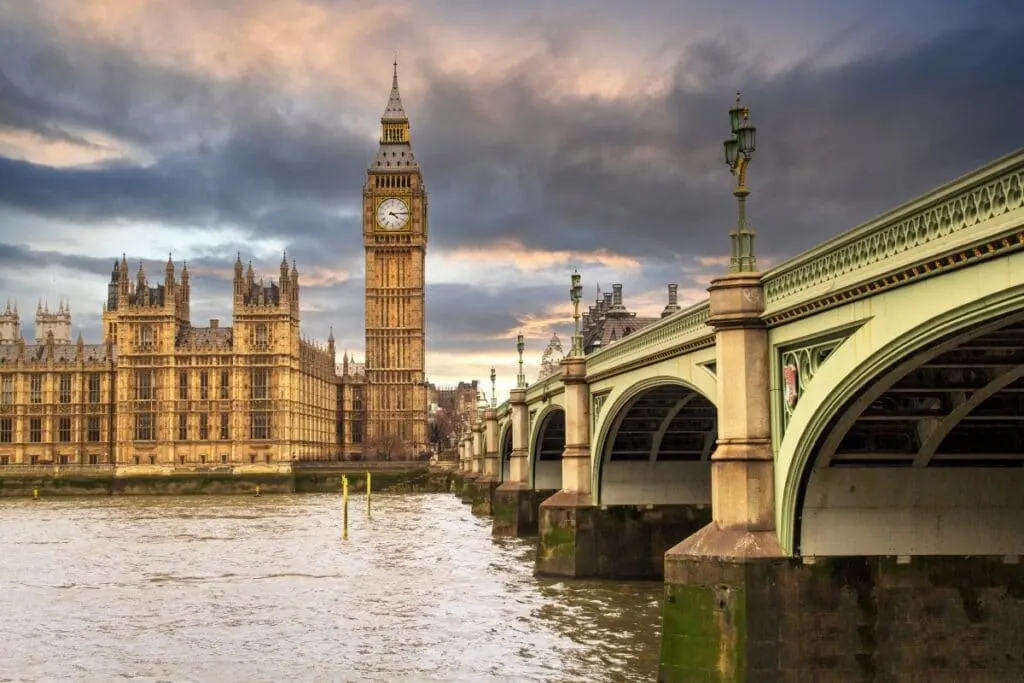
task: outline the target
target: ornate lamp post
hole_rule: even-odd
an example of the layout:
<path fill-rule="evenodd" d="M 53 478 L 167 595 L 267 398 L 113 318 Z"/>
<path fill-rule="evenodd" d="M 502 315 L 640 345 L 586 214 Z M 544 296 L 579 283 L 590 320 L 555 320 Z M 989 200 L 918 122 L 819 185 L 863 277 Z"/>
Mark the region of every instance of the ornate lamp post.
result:
<path fill-rule="evenodd" d="M 746 171 L 755 148 L 755 135 L 756 129 L 749 121 L 749 109 L 741 104 L 739 92 L 735 104 L 729 111 L 732 134 L 724 142 L 725 161 L 732 173 L 738 179 L 733 193 L 738 202 L 738 223 L 736 231 L 730 233 L 730 272 L 757 272 L 756 258 L 754 254 L 754 232 L 747 226 L 745 212 L 745 201 L 750 192 L 746 185 Z"/>
<path fill-rule="evenodd" d="M 517 387 L 521 388 L 527 386 L 523 367 L 523 353 L 525 349 L 525 343 L 523 334 L 520 332 L 517 336 L 517 342 L 516 346 L 518 353 L 518 357 L 519 371 L 517 377 Z"/>
<path fill-rule="evenodd" d="M 570 355 L 574 357 L 583 355 L 583 341 L 580 334 L 579 321 L 580 317 L 579 308 L 582 297 L 582 287 L 580 274 L 574 269 L 571 279 L 570 298 L 573 304 L 574 310 L 573 314 L 574 324 L 574 331 Z"/>
<path fill-rule="evenodd" d="M 493 366 L 490 370 L 490 378 L 492 391 L 490 404 L 491 408 L 496 408 L 496 372 Z"/>

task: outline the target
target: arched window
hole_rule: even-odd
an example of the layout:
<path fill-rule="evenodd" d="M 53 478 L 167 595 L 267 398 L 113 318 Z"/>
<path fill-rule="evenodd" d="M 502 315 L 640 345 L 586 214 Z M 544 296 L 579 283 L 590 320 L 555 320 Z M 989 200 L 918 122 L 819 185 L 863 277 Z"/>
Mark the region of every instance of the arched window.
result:
<path fill-rule="evenodd" d="M 254 333 L 254 346 L 259 349 L 266 349 L 269 344 L 269 338 L 267 325 L 263 323 L 260 323 L 256 325 Z"/>

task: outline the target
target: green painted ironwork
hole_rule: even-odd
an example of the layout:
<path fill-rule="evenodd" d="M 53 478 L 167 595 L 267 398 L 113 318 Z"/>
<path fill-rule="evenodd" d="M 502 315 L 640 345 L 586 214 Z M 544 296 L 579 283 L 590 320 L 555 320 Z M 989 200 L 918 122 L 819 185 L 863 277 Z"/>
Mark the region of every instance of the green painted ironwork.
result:
<path fill-rule="evenodd" d="M 592 421 L 591 428 L 591 434 L 596 433 L 596 429 L 601 411 L 603 406 L 612 391 L 609 389 L 592 395 L 591 398 L 592 403 L 591 414 Z"/>
<path fill-rule="evenodd" d="M 851 230 L 767 272 L 763 277 L 765 298 L 767 306 L 842 277 L 864 271 L 881 262 L 893 261 L 919 247 L 943 241 L 942 247 L 955 248 L 957 243 L 969 243 L 975 236 L 969 233 L 973 227 L 1011 211 L 1024 208 L 1024 150 L 1004 158 L 876 219 Z"/>

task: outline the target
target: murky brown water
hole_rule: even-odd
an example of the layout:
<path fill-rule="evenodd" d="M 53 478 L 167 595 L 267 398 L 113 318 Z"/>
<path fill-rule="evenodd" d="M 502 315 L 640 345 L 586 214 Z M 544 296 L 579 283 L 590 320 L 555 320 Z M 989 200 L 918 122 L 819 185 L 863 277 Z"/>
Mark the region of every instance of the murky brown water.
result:
<path fill-rule="evenodd" d="M 348 541 L 341 540 L 341 507 L 339 495 L 0 500 L 0 681 L 288 681 L 651 681 L 655 675 L 658 654 L 661 583 L 582 582 L 534 579 L 532 542 L 491 539 L 489 519 L 476 518 L 452 495 L 375 496 L 372 518 L 367 518 L 364 497 L 351 498 Z"/>

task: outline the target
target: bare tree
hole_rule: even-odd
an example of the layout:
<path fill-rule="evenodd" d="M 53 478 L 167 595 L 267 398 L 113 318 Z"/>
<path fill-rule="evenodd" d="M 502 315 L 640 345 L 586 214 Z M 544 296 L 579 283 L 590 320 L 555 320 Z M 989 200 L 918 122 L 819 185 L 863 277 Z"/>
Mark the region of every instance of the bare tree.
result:
<path fill-rule="evenodd" d="M 431 440 L 438 453 L 454 449 L 454 441 L 458 439 L 466 419 L 463 414 L 452 409 L 440 408 L 435 412 L 433 421 L 431 425 Z"/>
<path fill-rule="evenodd" d="M 364 459 L 392 461 L 390 460 L 409 460 L 410 446 L 393 433 L 388 432 L 364 441 L 363 447 Z"/>

